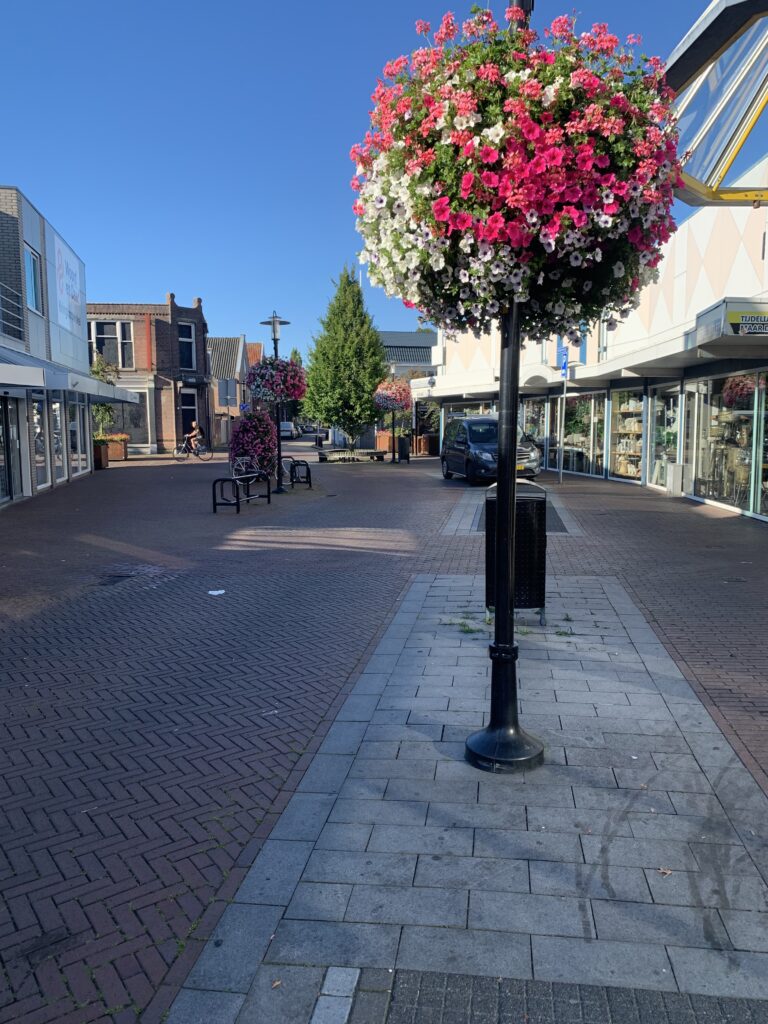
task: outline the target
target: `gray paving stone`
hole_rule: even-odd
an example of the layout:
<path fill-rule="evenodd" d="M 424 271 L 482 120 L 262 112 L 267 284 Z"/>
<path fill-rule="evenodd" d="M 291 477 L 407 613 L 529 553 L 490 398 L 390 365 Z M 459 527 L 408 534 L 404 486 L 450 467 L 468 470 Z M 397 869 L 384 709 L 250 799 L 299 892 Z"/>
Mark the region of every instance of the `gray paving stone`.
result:
<path fill-rule="evenodd" d="M 479 803 L 497 804 L 502 799 L 510 805 L 524 805 L 528 807 L 542 807 L 572 809 L 574 805 L 573 792 L 571 786 L 565 785 L 508 786 L 501 791 L 495 777 L 491 776 L 488 780 L 481 780 L 479 790 Z"/>
<path fill-rule="evenodd" d="M 709 781 L 702 771 L 686 771 L 674 769 L 669 769 L 658 771 L 649 771 L 624 768 L 616 768 L 615 773 L 620 788 L 637 789 L 646 788 L 650 790 L 677 791 L 700 793 L 708 793 L 712 791 Z"/>
<path fill-rule="evenodd" d="M 350 771 L 350 778 L 401 778 L 417 780 L 422 779 L 434 779 L 437 761 L 424 759 L 417 760 L 383 759 L 368 758 L 357 760 L 353 765 Z"/>
<path fill-rule="evenodd" d="M 315 1006 L 311 1019 L 310 1024 L 347 1024 L 352 1006 L 352 997 L 343 997 L 320 995 Z"/>
<path fill-rule="evenodd" d="M 719 800 L 713 793 L 705 793 L 701 794 L 691 793 L 672 792 L 668 794 L 677 814 L 685 816 L 711 818 L 727 822 L 727 817 Z"/>
<path fill-rule="evenodd" d="M 405 801 L 414 801 L 461 802 L 476 803 L 478 796 L 478 782 L 464 781 L 451 781 L 392 779 L 389 783 L 385 794 L 386 800 Z"/>
<path fill-rule="evenodd" d="M 740 761 L 728 742 L 722 734 L 712 735 L 690 734 L 686 739 L 699 764 L 703 767 L 730 767 L 739 765 Z"/>
<path fill-rule="evenodd" d="M 432 853 L 471 856 L 473 849 L 473 832 L 471 828 L 447 828 L 432 826 L 428 827 L 389 825 L 375 825 L 368 847 L 369 850 L 397 853 Z"/>
<path fill-rule="evenodd" d="M 433 826 L 460 828 L 495 828 L 526 829 L 526 811 L 523 805 L 503 803 L 489 804 L 445 803 L 436 802 L 430 804 L 427 817 L 427 824 Z"/>
<path fill-rule="evenodd" d="M 389 993 L 382 991 L 358 991 L 354 1001 L 349 1024 L 385 1024 L 389 1002 Z"/>
<path fill-rule="evenodd" d="M 635 753 L 629 745 L 623 751 L 613 747 L 599 748 L 566 748 L 566 756 L 568 764 L 589 767 L 607 767 L 611 768 L 626 767 L 651 770 L 655 768 L 650 753 L 645 752 Z"/>
<path fill-rule="evenodd" d="M 409 970 L 439 971 L 495 977 L 531 978 L 530 938 L 517 934 L 461 929 L 406 926 L 403 930 L 397 961 L 397 967 Z"/>
<path fill-rule="evenodd" d="M 398 756 L 400 760 L 420 759 L 445 760 L 460 761 L 464 759 L 464 742 L 441 742 L 411 743 L 405 742 L 400 744 Z"/>
<path fill-rule="evenodd" d="M 324 972 L 322 968 L 282 966 L 277 967 L 261 965 L 258 969 L 254 982 L 242 1007 L 237 1024 L 304 1024 L 310 1019 L 322 983 Z"/>
<path fill-rule="evenodd" d="M 242 903 L 235 903 L 227 907 L 213 932 L 212 940 L 207 942 L 185 982 L 186 988 L 247 993 L 253 980 L 259 963 L 282 916 L 282 907 L 273 906 L 249 905 Z"/>
<path fill-rule="evenodd" d="M 347 775 L 353 760 L 352 755 L 343 755 L 321 754 L 316 754 L 298 786 L 298 791 L 319 793 L 336 794 Z"/>
<path fill-rule="evenodd" d="M 714 873 L 718 872 L 727 875 L 747 875 L 755 877 L 759 877 L 759 872 L 747 850 L 733 844 L 721 845 L 702 843 L 691 843 L 689 845 L 697 863 L 697 867 L 702 871 Z"/>
<path fill-rule="evenodd" d="M 474 928 L 537 934 L 590 937 L 595 936 L 589 900 L 525 893 L 507 893 L 474 891 L 470 893 L 469 918 L 469 927 Z"/>
<path fill-rule="evenodd" d="M 379 696 L 375 694 L 358 694 L 349 694 L 335 718 L 337 722 L 353 722 L 364 723 L 369 722 L 379 703 Z"/>
<path fill-rule="evenodd" d="M 668 796 L 660 791 L 648 792 L 637 790 L 617 790 L 574 787 L 574 799 L 577 808 L 592 808 L 626 812 L 644 812 L 673 815 L 674 808 Z"/>
<path fill-rule="evenodd" d="M 368 824 L 361 825 L 355 824 L 346 824 L 333 822 L 326 824 L 317 841 L 315 848 L 329 850 L 356 850 L 361 851 L 366 850 L 373 826 Z"/>
<path fill-rule="evenodd" d="M 418 859 L 414 885 L 444 889 L 462 889 L 521 892 L 529 892 L 529 877 L 527 861 L 516 860 L 432 855 L 421 855 Z"/>
<path fill-rule="evenodd" d="M 750 911 L 720 909 L 720 913 L 733 946 L 739 950 L 768 953 L 768 914 Z"/>
<path fill-rule="evenodd" d="M 368 741 L 406 741 L 421 742 L 429 740 L 438 741 L 443 738 L 443 726 L 434 724 L 417 726 L 401 725 L 385 725 L 369 725 L 364 737 Z"/>
<path fill-rule="evenodd" d="M 385 924 L 354 924 L 350 923 L 284 920 L 279 925 L 265 958 L 267 962 L 317 966 L 394 967 L 400 932 L 399 927 Z"/>
<path fill-rule="evenodd" d="M 584 863 L 579 837 L 568 833 L 524 832 L 512 830 L 477 828 L 475 832 L 475 840 L 474 853 L 475 857 L 489 857 L 519 859 L 525 859 L 535 861 L 562 861 Z"/>
<path fill-rule="evenodd" d="M 630 810 L 629 817 L 633 835 L 638 838 L 664 838 L 684 841 L 723 844 L 741 842 L 733 827 L 726 820 L 681 815 L 636 813 Z"/>
<path fill-rule="evenodd" d="M 352 890 L 351 884 L 310 883 L 300 882 L 284 915 L 288 918 L 293 918 L 313 920 L 343 920 Z"/>
<path fill-rule="evenodd" d="M 690 907 L 603 900 L 592 900 L 592 907 L 599 940 L 625 941 L 628 937 L 635 941 L 671 945 L 728 949 L 732 945 L 716 910 Z"/>
<path fill-rule="evenodd" d="M 353 778 L 347 777 L 338 792 L 338 798 L 344 799 L 382 800 L 385 794 L 388 779 L 384 778 Z"/>
<path fill-rule="evenodd" d="M 357 751 L 364 735 L 367 727 L 364 723 L 335 721 L 330 727 L 319 749 L 318 753 L 333 755 L 354 755 Z"/>
<path fill-rule="evenodd" d="M 360 975 L 360 970 L 355 968 L 329 967 L 326 972 L 321 991 L 323 995 L 353 997 Z"/>
<path fill-rule="evenodd" d="M 549 832 L 580 832 L 586 835 L 597 834 L 607 834 L 632 838 L 632 832 L 627 818 L 622 811 L 606 811 L 590 808 L 569 809 L 527 806 L 528 829 L 532 832 L 542 831 Z"/>
<path fill-rule="evenodd" d="M 604 863 L 649 868 L 666 868 L 675 870 L 696 871 L 700 866 L 686 843 L 669 840 L 623 838 L 608 836 L 585 836 L 581 840 L 586 863 Z"/>
<path fill-rule="evenodd" d="M 720 873 L 690 872 L 674 872 L 666 877 L 656 872 L 646 870 L 646 877 L 653 896 L 653 902 L 689 906 L 704 906 L 733 909 L 768 911 L 768 889 L 761 879 L 743 876 L 727 876 Z"/>
<path fill-rule="evenodd" d="M 354 824 L 388 824 L 423 825 L 426 820 L 428 805 L 426 801 L 404 800 L 338 799 L 329 816 L 329 821 Z"/>
<path fill-rule="evenodd" d="M 700 771 L 700 766 L 693 754 L 675 753 L 655 752 L 652 756 L 654 762 L 658 770 L 664 770 L 671 769 L 698 772 Z M 711 793 L 711 787 L 704 792 Z M 629 767 L 638 767 L 636 764 Z"/>
<path fill-rule="evenodd" d="M 710 779 L 714 791 L 727 813 L 738 811 L 756 814 L 758 819 L 768 817 L 768 799 L 756 782 L 742 765 L 733 768 L 721 767 L 708 767 L 704 769 Z"/>
<path fill-rule="evenodd" d="M 302 881 L 310 881 L 349 884 L 375 884 L 408 885 L 412 884 L 416 861 L 416 855 L 375 852 L 360 852 L 316 850 L 309 858 Z"/>
<path fill-rule="evenodd" d="M 239 888 L 235 898 L 237 902 L 287 906 L 306 864 L 313 847 L 313 842 L 267 840 Z"/>
<path fill-rule="evenodd" d="M 641 986 L 664 991 L 676 991 L 675 979 L 665 950 L 657 945 L 634 942 L 605 942 L 579 938 L 565 938 L 542 936 L 532 936 L 534 976 L 539 980 L 595 985 Z"/>
<path fill-rule="evenodd" d="M 614 749 L 629 750 L 633 753 L 638 754 L 642 752 L 668 752 L 689 753 L 689 747 L 684 737 L 677 735 L 636 734 L 629 732 L 612 732 L 605 729 L 603 733 L 606 747 Z"/>
<path fill-rule="evenodd" d="M 651 895 L 642 869 L 615 865 L 575 864 L 560 862 L 537 862 L 529 863 L 531 891 L 535 893 L 651 903 Z"/>
<path fill-rule="evenodd" d="M 400 745 L 397 741 L 381 742 L 366 742 L 360 744 L 357 754 L 357 758 L 397 758 L 399 751 Z"/>
<path fill-rule="evenodd" d="M 747 999 L 768 999 L 768 955 L 759 953 L 735 952 L 720 952 L 712 950 L 690 949 L 670 947 L 668 951 L 674 970 L 681 991 Z"/>
<path fill-rule="evenodd" d="M 234 1024 L 245 999 L 244 995 L 235 993 L 199 991 L 182 989 L 176 998 L 166 1019 L 166 1024 Z"/>
<path fill-rule="evenodd" d="M 435 888 L 355 885 L 345 916 L 345 920 L 377 923 L 410 924 L 462 927 L 466 927 L 468 894 L 466 890 Z"/>
<path fill-rule="evenodd" d="M 335 796 L 311 793 L 295 793 L 282 813 L 269 837 L 275 840 L 316 840 L 323 828 L 335 800 Z"/>

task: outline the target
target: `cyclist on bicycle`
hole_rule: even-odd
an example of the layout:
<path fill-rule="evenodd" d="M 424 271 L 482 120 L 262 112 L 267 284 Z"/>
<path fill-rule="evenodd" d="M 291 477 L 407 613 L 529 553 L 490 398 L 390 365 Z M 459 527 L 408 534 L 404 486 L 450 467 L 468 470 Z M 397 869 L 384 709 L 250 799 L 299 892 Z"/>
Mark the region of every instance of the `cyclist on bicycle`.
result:
<path fill-rule="evenodd" d="M 204 431 L 197 421 L 192 421 L 191 425 L 192 429 L 189 433 L 184 435 L 185 440 L 188 440 L 192 449 L 196 451 L 200 445 L 204 444 L 205 438 Z"/>

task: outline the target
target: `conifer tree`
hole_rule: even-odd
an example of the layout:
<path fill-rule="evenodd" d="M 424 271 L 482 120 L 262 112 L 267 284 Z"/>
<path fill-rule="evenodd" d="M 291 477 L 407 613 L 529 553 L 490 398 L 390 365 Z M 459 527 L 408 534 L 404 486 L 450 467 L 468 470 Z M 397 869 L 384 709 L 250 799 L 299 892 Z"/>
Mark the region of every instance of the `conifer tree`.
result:
<path fill-rule="evenodd" d="M 321 323 L 322 329 L 310 350 L 307 374 L 307 390 L 303 408 L 310 417 L 330 426 L 338 427 L 346 433 L 352 446 L 364 428 L 376 420 L 378 413 L 373 401 L 374 390 L 386 375 L 385 353 L 378 333 L 365 307 L 361 288 L 353 273 L 345 265 L 338 280 L 335 294 Z"/>

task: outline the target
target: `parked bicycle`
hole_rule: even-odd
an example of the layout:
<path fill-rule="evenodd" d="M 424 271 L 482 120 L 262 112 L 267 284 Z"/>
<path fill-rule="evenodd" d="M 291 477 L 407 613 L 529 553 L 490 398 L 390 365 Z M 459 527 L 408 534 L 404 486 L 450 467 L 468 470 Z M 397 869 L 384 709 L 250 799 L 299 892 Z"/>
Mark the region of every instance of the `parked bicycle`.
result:
<path fill-rule="evenodd" d="M 204 461 L 209 461 L 213 455 L 213 450 L 204 443 L 199 441 L 196 446 L 192 446 L 189 439 L 185 437 L 181 444 L 177 444 L 172 453 L 175 460 L 179 462 L 183 462 L 191 455 Z"/>

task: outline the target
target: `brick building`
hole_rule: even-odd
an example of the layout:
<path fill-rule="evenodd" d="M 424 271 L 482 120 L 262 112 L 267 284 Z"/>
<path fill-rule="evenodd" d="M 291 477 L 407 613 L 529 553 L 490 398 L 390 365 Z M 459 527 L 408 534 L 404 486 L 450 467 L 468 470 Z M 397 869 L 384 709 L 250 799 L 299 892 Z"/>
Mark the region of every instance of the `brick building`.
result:
<path fill-rule="evenodd" d="M 87 303 L 89 359 L 98 351 L 110 364 L 118 367 L 117 383 L 139 394 L 139 404 L 130 408 L 116 406 L 113 431 L 129 434 L 129 450 L 136 453 L 170 452 L 195 419 L 201 424 L 209 439 L 212 435 L 209 389 L 210 373 L 207 349 L 207 326 L 200 298 L 195 298 L 191 307 L 177 306 L 174 293 L 169 293 L 163 304 Z"/>

